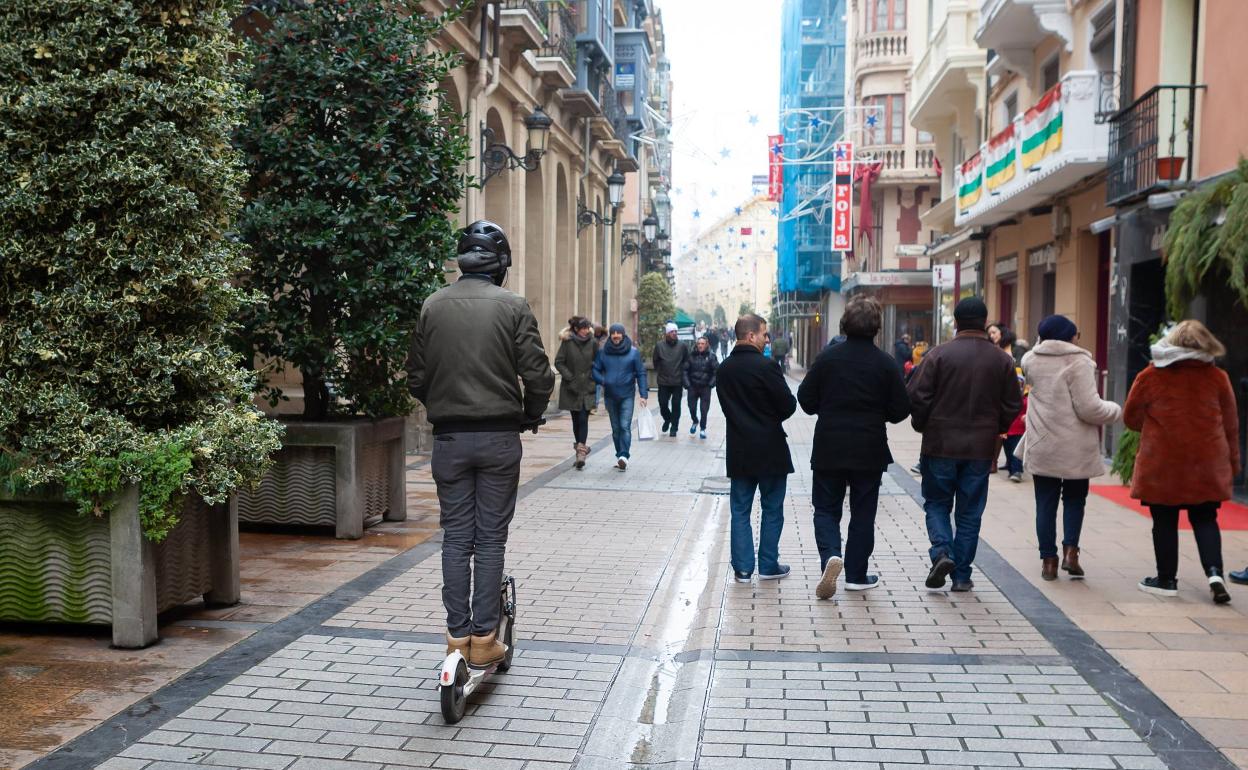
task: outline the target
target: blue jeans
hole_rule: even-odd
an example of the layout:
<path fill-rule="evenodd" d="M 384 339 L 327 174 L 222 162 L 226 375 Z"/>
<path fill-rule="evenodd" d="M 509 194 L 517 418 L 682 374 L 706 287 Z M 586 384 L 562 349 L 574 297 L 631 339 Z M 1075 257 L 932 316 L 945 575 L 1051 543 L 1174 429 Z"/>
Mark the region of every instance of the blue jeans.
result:
<path fill-rule="evenodd" d="M 989 472 L 995 460 L 968 460 L 923 456 L 920 461 L 926 523 L 930 544 L 929 555 L 934 564 L 942 555 L 952 558 L 956 565 L 952 575 L 955 581 L 969 581 L 977 548 L 982 515 L 986 506 Z"/>
<path fill-rule="evenodd" d="M 1022 460 L 1017 457 L 1016 451 L 1023 437 L 1022 435 L 1010 435 L 1005 438 L 1003 444 L 1006 460 L 1008 474 L 1021 474 L 1023 471 L 1023 465 Z"/>
<path fill-rule="evenodd" d="M 753 533 L 751 523 L 751 511 L 756 489 L 760 495 L 761 518 L 757 564 L 760 574 L 774 575 L 779 573 L 778 543 L 783 527 L 783 507 L 787 485 L 787 475 L 731 478 L 730 490 L 731 528 L 731 561 L 735 571 L 752 574 L 755 567 L 755 557 Z"/>
<path fill-rule="evenodd" d="M 1056 545 L 1056 520 L 1059 501 L 1063 504 L 1063 546 L 1078 546 L 1089 488 L 1089 479 L 1062 479 L 1044 476 L 1034 476 L 1033 481 L 1036 504 L 1036 530 L 1041 558 L 1050 558 L 1059 556 Z"/>
<path fill-rule="evenodd" d="M 631 395 L 625 399 L 605 398 L 605 403 L 609 418 L 616 456 L 628 459 L 630 455 L 632 432 L 631 424 L 634 410 L 634 399 Z"/>

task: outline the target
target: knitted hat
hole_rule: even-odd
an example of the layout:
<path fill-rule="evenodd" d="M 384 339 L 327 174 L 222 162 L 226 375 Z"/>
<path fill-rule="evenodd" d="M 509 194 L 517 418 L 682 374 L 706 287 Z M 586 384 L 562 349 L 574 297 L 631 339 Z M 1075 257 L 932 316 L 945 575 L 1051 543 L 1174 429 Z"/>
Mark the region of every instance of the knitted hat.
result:
<path fill-rule="evenodd" d="M 626 334 L 626 328 L 621 324 L 617 323 L 613 324 L 609 327 L 609 334 L 613 334 L 617 332 L 622 334 Z"/>
<path fill-rule="evenodd" d="M 665 333 L 673 333 L 678 332 L 678 326 L 673 322 L 668 322 L 665 326 Z"/>
<path fill-rule="evenodd" d="M 1038 328 L 1038 332 L 1040 340 L 1058 340 L 1068 342 L 1074 339 L 1078 332 L 1077 326 L 1069 319 L 1062 315 L 1051 315 L 1041 321 Z"/>
<path fill-rule="evenodd" d="M 959 301 L 954 310 L 954 318 L 960 327 L 970 322 L 979 321 L 986 323 L 988 315 L 988 308 L 982 299 L 976 296 L 972 296 Z"/>

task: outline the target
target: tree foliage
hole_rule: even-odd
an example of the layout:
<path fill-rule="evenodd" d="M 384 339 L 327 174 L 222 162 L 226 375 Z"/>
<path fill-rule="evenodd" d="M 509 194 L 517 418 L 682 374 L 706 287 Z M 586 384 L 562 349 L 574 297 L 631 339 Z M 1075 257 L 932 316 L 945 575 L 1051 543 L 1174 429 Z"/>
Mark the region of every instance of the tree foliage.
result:
<path fill-rule="evenodd" d="M 1172 212 L 1163 245 L 1166 262 L 1165 280 L 1168 312 L 1172 319 L 1181 319 L 1187 315 L 1187 304 L 1200 292 L 1205 279 L 1211 272 L 1226 280 L 1243 305 L 1248 306 L 1248 160 L 1241 157 L 1236 170 L 1214 183 L 1193 191 L 1182 199 Z"/>
<path fill-rule="evenodd" d="M 738 317 L 754 313 L 755 312 L 752 306 L 747 302 L 742 301 L 740 304 L 738 311 Z"/>
<path fill-rule="evenodd" d="M 440 16 L 397 13 L 392 2 L 373 0 L 328 0 L 311 3 L 282 0 L 271 15 L 273 27 L 250 44 L 252 66 L 247 84 L 262 96 L 237 136 L 251 172 L 247 204 L 238 229 L 255 257 L 249 283 L 269 300 L 244 315 L 243 349 L 297 368 L 303 377 L 306 419 L 324 419 L 335 414 L 406 415 L 414 405 L 401 374 L 423 300 L 441 285 L 443 260 L 454 254 L 455 234 L 451 220 L 466 185 L 462 170 L 468 151 L 463 119 L 438 93 L 439 84 L 457 62 L 453 55 L 435 52 L 432 42 L 457 11 Z M 284 395 L 272 383 L 266 390 L 273 404 Z"/>
<path fill-rule="evenodd" d="M 728 326 L 728 322 L 725 309 L 720 305 L 717 304 L 713 312 L 714 323 L 717 327 L 724 328 Z"/>
<path fill-rule="evenodd" d="M 221 0 L 162 2 L 130 0 L 5 0 L 0 3 L 0 296 L 0 453 L 5 457 L 9 489 L 59 483 L 86 508 L 101 512 L 124 484 L 141 483 L 144 532 L 157 541 L 174 526 L 181 495 L 192 491 L 210 502 L 222 502 L 232 489 L 259 476 L 280 432 L 250 405 L 251 377 L 226 342 L 227 331 L 245 298 L 230 281 L 248 268 L 238 246 L 225 236 L 241 203 L 242 160 L 229 141 L 246 103 L 229 59 L 236 54 L 227 24 L 238 3 Z"/>
<path fill-rule="evenodd" d="M 648 355 L 664 334 L 663 326 L 675 317 L 676 307 L 672 289 L 666 278 L 661 273 L 653 272 L 645 275 L 641 281 L 638 293 L 638 343 L 644 354 Z"/>

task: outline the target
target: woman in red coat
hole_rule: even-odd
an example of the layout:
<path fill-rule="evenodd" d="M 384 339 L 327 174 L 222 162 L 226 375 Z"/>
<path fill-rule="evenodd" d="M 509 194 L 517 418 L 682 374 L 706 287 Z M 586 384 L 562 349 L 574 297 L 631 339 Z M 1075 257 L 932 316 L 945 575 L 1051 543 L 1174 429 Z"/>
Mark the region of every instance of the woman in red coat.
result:
<path fill-rule="evenodd" d="M 1224 580 L 1217 512 L 1221 502 L 1230 499 L 1233 480 L 1240 466 L 1235 396 L 1227 374 L 1213 363 L 1226 352 L 1224 347 L 1200 321 L 1188 320 L 1179 323 L 1163 340 L 1152 347 L 1153 361 L 1134 381 L 1124 409 L 1125 426 L 1142 434 L 1133 474 L 1131 496 L 1151 508 L 1157 576 L 1145 578 L 1139 585 L 1142 591 L 1168 596 L 1177 596 L 1178 532 L 1179 511 L 1186 508 L 1215 603 L 1230 602 Z"/>

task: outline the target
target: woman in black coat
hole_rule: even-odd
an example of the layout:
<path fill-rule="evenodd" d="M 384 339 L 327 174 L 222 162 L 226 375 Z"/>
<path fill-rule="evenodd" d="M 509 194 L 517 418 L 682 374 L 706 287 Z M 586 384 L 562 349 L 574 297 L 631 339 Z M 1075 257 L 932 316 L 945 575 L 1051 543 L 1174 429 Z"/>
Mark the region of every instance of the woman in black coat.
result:
<path fill-rule="evenodd" d="M 874 547 L 874 526 L 882 473 L 893 460 L 887 441 L 887 423 L 900 423 L 910 415 L 910 405 L 900 369 L 893 357 L 876 347 L 873 340 L 880 328 L 882 312 L 878 301 L 860 295 L 848 303 L 840 324 L 846 341 L 824 349 L 808 372 L 798 391 L 798 402 L 807 414 L 818 415 L 812 452 L 814 525 L 823 576 L 815 591 L 818 599 L 830 598 L 835 592 L 838 575 L 846 569 L 846 590 L 865 590 L 879 586 L 879 576 L 867 574 L 867 564 Z M 850 519 L 845 557 L 842 561 L 840 522 L 847 488 L 850 496 Z"/>

